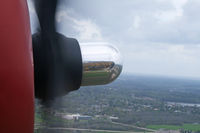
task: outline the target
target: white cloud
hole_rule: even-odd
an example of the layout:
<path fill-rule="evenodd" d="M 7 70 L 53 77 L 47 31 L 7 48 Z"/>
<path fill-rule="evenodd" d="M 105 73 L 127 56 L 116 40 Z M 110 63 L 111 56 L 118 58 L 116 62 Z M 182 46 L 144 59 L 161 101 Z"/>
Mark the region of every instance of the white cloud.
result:
<path fill-rule="evenodd" d="M 137 45 L 132 45 L 128 47 L 128 49 L 124 46 L 125 47 L 120 47 L 123 53 L 124 57 L 124 72 L 129 73 L 131 72 L 134 73 L 151 74 L 156 75 L 181 76 L 200 77 L 200 71 L 196 71 L 199 69 L 200 65 L 200 48 L 196 45 L 191 45 L 187 46 L 183 45 L 159 44 L 139 44 Z"/>
<path fill-rule="evenodd" d="M 133 27 L 136 29 L 140 27 L 141 18 L 139 16 L 135 16 L 134 18 Z"/>
<path fill-rule="evenodd" d="M 159 12 L 155 14 L 156 15 L 154 16 L 162 22 L 167 22 L 167 23 L 175 21 L 181 17 L 183 16 L 184 8 L 183 10 L 184 5 L 189 1 L 187 0 L 161 0 L 161 1 L 166 3 L 166 2 L 170 3 L 169 2 L 171 3 L 173 7 L 172 9 L 164 10 L 164 11 L 162 10 Z"/>
<path fill-rule="evenodd" d="M 130 27 L 129 30 L 131 32 L 135 30 L 140 28 L 141 24 L 141 17 L 137 15 L 133 17 L 133 22 Z"/>
<path fill-rule="evenodd" d="M 69 17 L 66 11 L 59 11 L 56 15 L 56 20 L 59 24 L 62 20 L 63 22 L 63 20 L 65 17 Z"/>
<path fill-rule="evenodd" d="M 61 21 L 67 21 L 65 22 L 67 23 L 63 22 L 63 26 L 64 25 L 68 23 L 71 22 L 72 28 L 71 26 L 72 30 L 73 30 L 78 34 L 77 36 L 78 40 L 83 41 L 103 41 L 101 33 L 101 30 L 97 24 L 95 24 L 92 20 L 88 19 L 78 19 L 71 16 L 70 17 L 70 12 L 73 12 L 73 10 L 69 9 L 71 10 L 61 10 L 57 13 L 57 17 L 56 18 L 57 22 L 61 24 L 62 25 Z"/>
<path fill-rule="evenodd" d="M 76 20 L 73 22 L 77 25 L 73 26 L 75 27 L 73 28 L 79 32 L 79 36 L 80 40 L 85 41 L 101 41 L 103 40 L 102 37 L 100 29 L 97 25 L 90 20 L 89 19 L 87 20 L 79 20 L 81 21 Z"/>
<path fill-rule="evenodd" d="M 31 14 L 35 13 L 34 5 L 32 0 L 28 0 L 27 3 L 28 3 L 29 13 Z"/>
<path fill-rule="evenodd" d="M 27 2 L 30 16 L 31 29 L 31 32 L 32 34 L 36 32 L 36 28 L 38 25 L 38 21 L 36 13 L 34 6 L 33 0 L 29 0 L 27 1 L 28 3 Z"/>

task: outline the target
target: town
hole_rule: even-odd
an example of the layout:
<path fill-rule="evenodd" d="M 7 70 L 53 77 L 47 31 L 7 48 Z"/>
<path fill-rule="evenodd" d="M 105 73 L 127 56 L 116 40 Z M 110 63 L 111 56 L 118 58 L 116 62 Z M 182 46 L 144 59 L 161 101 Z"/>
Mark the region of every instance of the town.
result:
<path fill-rule="evenodd" d="M 155 131 L 163 129 L 176 130 L 191 131 L 196 132 L 200 130 L 200 81 L 194 80 L 155 77 L 133 76 L 122 76 L 119 80 L 112 84 L 104 86 L 88 87 L 81 88 L 80 90 L 73 92 L 66 96 L 58 99 L 53 102 L 53 107 L 49 108 L 42 105 L 39 100 L 36 100 L 36 128 L 39 129 L 46 126 L 53 127 L 77 128 L 83 129 L 83 128 L 99 130 L 126 131 L 142 132 L 149 131 Z"/>

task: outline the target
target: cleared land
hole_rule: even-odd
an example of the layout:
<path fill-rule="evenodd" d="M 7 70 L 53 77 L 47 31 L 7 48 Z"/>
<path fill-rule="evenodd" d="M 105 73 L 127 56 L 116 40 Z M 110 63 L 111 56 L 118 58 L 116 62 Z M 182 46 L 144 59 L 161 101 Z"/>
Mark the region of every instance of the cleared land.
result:
<path fill-rule="evenodd" d="M 177 130 L 181 129 L 195 131 L 200 131 L 200 124 L 184 124 L 179 126 L 177 125 L 149 125 L 146 127 L 152 129 L 157 130 L 162 129 Z"/>

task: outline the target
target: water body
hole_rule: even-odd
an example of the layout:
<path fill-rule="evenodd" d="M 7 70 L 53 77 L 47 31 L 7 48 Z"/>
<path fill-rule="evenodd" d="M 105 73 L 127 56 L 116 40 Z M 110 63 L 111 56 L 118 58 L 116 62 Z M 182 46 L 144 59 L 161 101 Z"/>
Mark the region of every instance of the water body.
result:
<path fill-rule="evenodd" d="M 185 106 L 192 107 L 196 107 L 194 106 L 199 107 L 200 107 L 200 104 L 192 103 L 188 103 L 174 102 L 167 102 L 168 105 L 173 105 L 187 107 Z"/>

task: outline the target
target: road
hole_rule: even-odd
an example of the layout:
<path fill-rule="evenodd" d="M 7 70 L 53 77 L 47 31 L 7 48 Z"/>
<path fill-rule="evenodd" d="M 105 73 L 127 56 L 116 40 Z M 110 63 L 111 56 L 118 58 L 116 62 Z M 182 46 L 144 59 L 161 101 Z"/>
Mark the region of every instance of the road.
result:
<path fill-rule="evenodd" d="M 132 125 L 126 124 L 115 122 L 111 122 L 111 123 L 123 126 L 135 128 L 143 130 L 150 132 L 156 132 L 156 130 L 145 128 Z"/>
<path fill-rule="evenodd" d="M 76 131 L 81 131 L 96 132 L 100 132 L 115 133 L 142 133 L 144 132 L 140 132 L 126 131 L 122 131 L 106 130 L 102 130 L 92 129 L 88 129 L 72 128 L 56 127 L 41 127 L 42 129 L 49 130 L 61 130 Z M 144 130 L 148 132 L 156 132 L 156 130 L 146 128 L 142 127 L 140 127 L 132 125 L 122 123 L 114 122 L 110 122 L 113 124 L 122 126 L 134 128 Z M 38 128 L 35 128 L 36 131 Z"/>
<path fill-rule="evenodd" d="M 144 133 L 142 132 L 138 132 L 124 131 L 120 131 L 108 130 L 104 130 L 90 129 L 86 129 L 74 128 L 70 128 L 56 127 L 45 127 L 45 130 L 61 130 L 76 131 L 82 131 L 95 132 L 99 132 L 114 133 Z M 34 129 L 37 130 L 37 128 Z"/>

